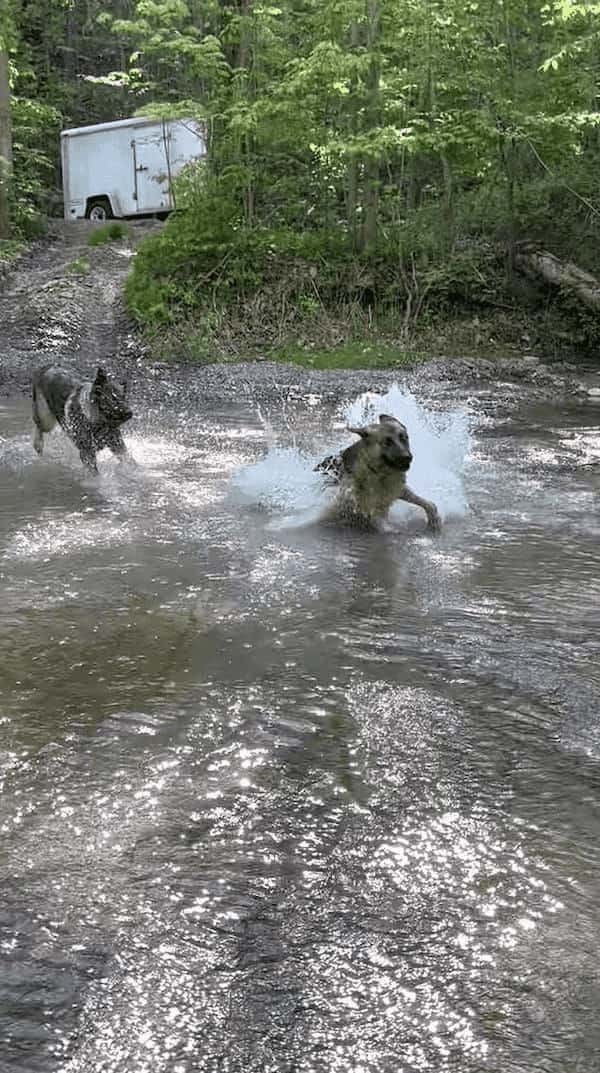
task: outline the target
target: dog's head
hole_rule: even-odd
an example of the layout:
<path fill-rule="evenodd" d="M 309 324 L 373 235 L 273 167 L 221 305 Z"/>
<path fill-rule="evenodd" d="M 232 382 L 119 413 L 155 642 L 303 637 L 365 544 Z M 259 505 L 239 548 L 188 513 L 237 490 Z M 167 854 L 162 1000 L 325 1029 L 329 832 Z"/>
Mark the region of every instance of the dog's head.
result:
<path fill-rule="evenodd" d="M 374 462 L 382 463 L 388 467 L 406 472 L 410 467 L 412 459 L 407 429 L 400 421 L 389 415 L 381 414 L 378 422 L 365 427 L 351 427 L 350 431 L 360 436 L 366 449 L 373 458 Z"/>
<path fill-rule="evenodd" d="M 96 407 L 100 420 L 107 425 L 115 427 L 131 419 L 133 415 L 126 401 L 127 387 L 126 383 L 117 381 L 107 375 L 103 368 L 99 367 L 92 385 L 90 399 L 91 403 Z"/>

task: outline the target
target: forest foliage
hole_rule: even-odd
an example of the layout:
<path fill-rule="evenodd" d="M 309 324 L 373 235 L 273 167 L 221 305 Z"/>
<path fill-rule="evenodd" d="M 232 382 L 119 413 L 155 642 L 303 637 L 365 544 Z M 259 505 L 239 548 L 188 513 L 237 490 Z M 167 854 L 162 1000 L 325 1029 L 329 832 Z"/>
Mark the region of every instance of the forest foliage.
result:
<path fill-rule="evenodd" d="M 12 227 L 31 234 L 47 213 L 60 212 L 58 138 L 60 128 L 137 114 L 193 115 L 206 123 L 208 163 L 190 170 L 179 180 L 178 209 L 161 233 L 141 246 L 128 286 L 129 307 L 142 323 L 180 338 L 200 356 L 218 340 L 222 349 L 283 343 L 317 330 L 332 343 L 366 331 L 374 323 L 405 339 L 430 316 L 510 302 L 517 286 L 512 269 L 515 243 L 535 240 L 593 270 L 598 268 L 600 4 L 578 0 L 419 0 L 108 0 L 0 0 L 0 49 L 8 55 L 13 138 Z"/>

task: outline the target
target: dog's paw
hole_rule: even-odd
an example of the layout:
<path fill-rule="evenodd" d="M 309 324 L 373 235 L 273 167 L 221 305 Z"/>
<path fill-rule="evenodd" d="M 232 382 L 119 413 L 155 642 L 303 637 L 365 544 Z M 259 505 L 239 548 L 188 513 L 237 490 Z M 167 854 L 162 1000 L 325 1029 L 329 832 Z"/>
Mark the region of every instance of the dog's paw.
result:
<path fill-rule="evenodd" d="M 442 528 L 442 519 L 436 507 L 433 507 L 428 513 L 428 524 L 427 526 L 428 530 L 434 533 L 439 533 Z"/>

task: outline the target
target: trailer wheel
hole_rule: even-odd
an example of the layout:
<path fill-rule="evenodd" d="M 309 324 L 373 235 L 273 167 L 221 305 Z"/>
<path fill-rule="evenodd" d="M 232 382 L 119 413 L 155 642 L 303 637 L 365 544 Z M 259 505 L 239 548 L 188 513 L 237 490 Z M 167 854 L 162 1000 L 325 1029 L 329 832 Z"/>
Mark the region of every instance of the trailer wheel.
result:
<path fill-rule="evenodd" d="M 86 212 L 86 218 L 96 222 L 104 222 L 109 219 L 113 218 L 113 214 L 109 199 L 105 197 L 91 198 L 87 203 Z"/>

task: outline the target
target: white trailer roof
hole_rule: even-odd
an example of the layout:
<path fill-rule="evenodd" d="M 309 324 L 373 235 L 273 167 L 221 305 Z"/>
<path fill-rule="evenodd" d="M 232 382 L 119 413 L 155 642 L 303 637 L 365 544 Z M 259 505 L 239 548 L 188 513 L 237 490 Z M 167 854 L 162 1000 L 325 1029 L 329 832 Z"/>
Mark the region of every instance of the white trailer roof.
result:
<path fill-rule="evenodd" d="M 114 121 L 109 122 L 68 129 L 61 132 L 61 137 L 69 137 L 111 130 L 116 128 L 129 127 L 140 127 L 146 125 L 155 125 L 163 121 L 160 119 L 145 117 L 140 117 Z M 188 118 L 184 120 L 166 120 L 166 122 L 180 122 L 188 123 L 197 121 Z"/>

